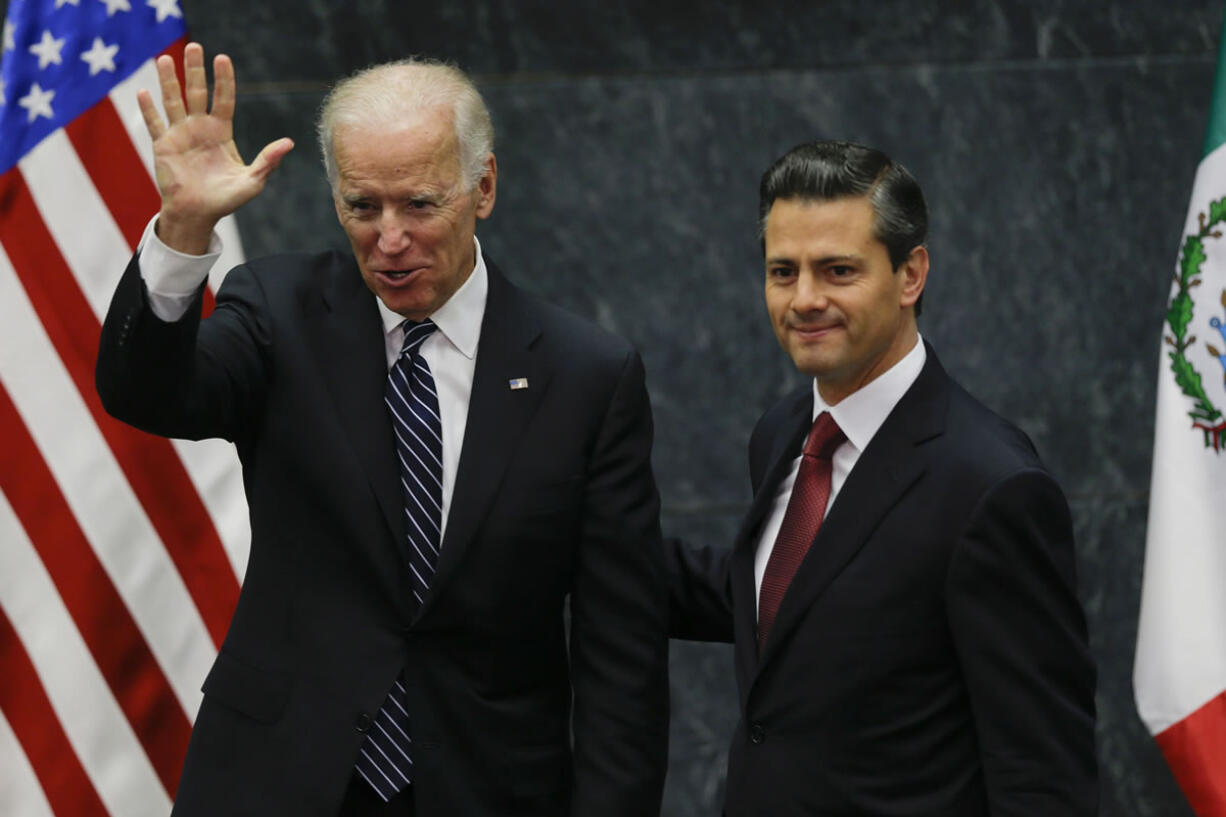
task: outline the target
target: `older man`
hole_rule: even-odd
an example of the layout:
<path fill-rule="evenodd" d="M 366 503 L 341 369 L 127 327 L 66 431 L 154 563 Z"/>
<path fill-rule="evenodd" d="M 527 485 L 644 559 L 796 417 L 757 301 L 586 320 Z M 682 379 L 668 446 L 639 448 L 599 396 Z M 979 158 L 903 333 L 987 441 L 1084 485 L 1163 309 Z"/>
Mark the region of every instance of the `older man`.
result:
<path fill-rule="evenodd" d="M 325 100 L 318 129 L 336 210 L 353 250 L 261 258 L 229 272 L 210 317 L 200 318 L 202 286 L 217 249 L 213 225 L 256 195 L 293 143 L 278 139 L 245 166 L 233 143 L 234 71 L 227 57 L 217 56 L 211 113 L 200 45 L 186 48 L 184 95 L 169 57 L 158 62 L 166 120 L 144 92 L 139 99 L 152 138 L 163 206 L 119 284 L 103 332 L 96 382 L 109 412 L 137 426 L 166 436 L 228 438 L 238 446 L 251 513 L 251 554 L 238 609 L 207 680 L 175 805 L 175 815 L 650 815 L 658 814 L 667 752 L 666 591 L 658 538 L 658 499 L 650 467 L 651 423 L 641 360 L 627 343 L 521 293 L 482 252 L 473 228 L 494 209 L 497 173 L 489 114 L 466 75 L 440 63 L 412 60 L 375 67 L 341 82 Z M 569 600 L 569 641 L 562 609 Z"/>
<path fill-rule="evenodd" d="M 673 631 L 678 637 L 734 641 L 741 717 L 728 757 L 727 817 L 846 815 L 909 817 L 1092 817 L 1098 812 L 1094 737 L 1094 670 L 1075 584 L 1072 524 L 1065 499 L 1023 432 L 985 408 L 954 382 L 919 336 L 916 319 L 929 268 L 926 207 L 920 187 L 904 168 L 879 151 L 846 142 L 817 142 L 796 147 L 765 171 L 760 190 L 767 312 L 780 345 L 811 382 L 766 411 L 754 430 L 748 448 L 754 499 L 731 552 L 677 546 L 673 590 Z"/>

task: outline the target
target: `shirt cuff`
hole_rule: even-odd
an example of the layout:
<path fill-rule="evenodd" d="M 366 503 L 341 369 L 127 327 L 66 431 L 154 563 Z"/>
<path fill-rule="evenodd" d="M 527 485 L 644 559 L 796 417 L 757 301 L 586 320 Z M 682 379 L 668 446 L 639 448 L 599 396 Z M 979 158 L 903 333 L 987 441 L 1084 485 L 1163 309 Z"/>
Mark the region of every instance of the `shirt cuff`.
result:
<path fill-rule="evenodd" d="M 157 215 L 146 226 L 138 247 L 139 269 L 147 290 L 151 309 L 158 318 L 167 322 L 177 321 L 185 315 L 200 286 L 208 277 L 209 272 L 222 251 L 222 241 L 216 231 L 212 233 L 206 254 L 197 256 L 181 253 L 165 245 L 156 234 Z"/>

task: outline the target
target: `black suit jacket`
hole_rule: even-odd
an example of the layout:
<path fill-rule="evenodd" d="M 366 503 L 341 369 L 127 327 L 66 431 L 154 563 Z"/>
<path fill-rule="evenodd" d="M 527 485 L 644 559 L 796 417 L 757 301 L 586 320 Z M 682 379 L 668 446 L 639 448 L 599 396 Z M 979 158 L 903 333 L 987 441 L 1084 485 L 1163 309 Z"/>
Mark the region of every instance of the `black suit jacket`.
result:
<path fill-rule="evenodd" d="M 419 611 L 414 611 L 402 556 L 405 526 L 392 432 L 383 400 L 386 372 L 383 332 L 376 304 L 348 253 L 263 258 L 233 270 L 219 292 L 215 313 L 201 322 L 198 307 L 177 323 L 163 323 L 150 310 L 135 258 L 123 276 L 103 328 L 96 384 L 109 412 L 137 427 L 176 438 L 225 437 L 237 444 L 251 516 L 252 546 L 239 603 L 219 656 L 207 679 L 176 801 L 175 815 L 284 815 L 334 817 L 371 718 L 402 669 L 411 703 L 416 805 L 420 815 L 658 815 L 667 753 L 667 587 L 658 536 L 658 497 L 650 469 L 651 419 L 640 359 L 627 343 L 515 289 L 488 260 L 489 286 L 463 447 L 436 577 Z M 527 378 L 528 389 L 510 389 L 511 378 Z M 569 599 L 569 638 L 562 613 Z"/>
<path fill-rule="evenodd" d="M 1098 812 L 1094 733 L 1094 671 L 1075 585 L 1072 525 L 1066 502 L 1023 433 L 979 404 L 947 376 L 930 347 L 925 367 L 862 454 L 839 492 L 782 602 L 768 642 L 758 655 L 753 557 L 762 524 L 812 422 L 812 387 L 807 387 L 768 410 L 752 433 L 749 453 L 754 499 L 731 552 L 677 545 L 673 552 L 672 632 L 676 637 L 734 641 L 741 716 L 729 755 L 726 809 L 728 817 L 812 817 L 816 815 L 894 815 L 912 817 L 1091 817 Z"/>

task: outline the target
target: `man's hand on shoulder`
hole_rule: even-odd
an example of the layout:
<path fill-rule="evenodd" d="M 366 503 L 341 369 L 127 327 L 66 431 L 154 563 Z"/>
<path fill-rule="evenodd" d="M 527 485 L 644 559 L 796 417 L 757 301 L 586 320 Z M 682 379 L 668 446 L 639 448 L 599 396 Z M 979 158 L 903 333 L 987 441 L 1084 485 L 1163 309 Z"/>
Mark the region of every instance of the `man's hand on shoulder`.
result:
<path fill-rule="evenodd" d="M 206 252 L 215 223 L 261 193 L 268 177 L 294 145 L 291 139 L 282 138 L 266 145 L 251 164 L 244 164 L 233 138 L 233 117 L 236 99 L 234 66 L 228 56 L 218 54 L 214 59 L 214 90 L 210 111 L 203 48 L 197 43 L 188 43 L 184 55 L 185 89 L 181 90 L 172 57 L 162 55 L 157 61 L 161 93 L 166 115 L 164 122 L 148 90 L 138 91 L 138 101 L 154 147 L 155 174 L 162 201 L 156 234 L 170 248 L 195 256 Z"/>

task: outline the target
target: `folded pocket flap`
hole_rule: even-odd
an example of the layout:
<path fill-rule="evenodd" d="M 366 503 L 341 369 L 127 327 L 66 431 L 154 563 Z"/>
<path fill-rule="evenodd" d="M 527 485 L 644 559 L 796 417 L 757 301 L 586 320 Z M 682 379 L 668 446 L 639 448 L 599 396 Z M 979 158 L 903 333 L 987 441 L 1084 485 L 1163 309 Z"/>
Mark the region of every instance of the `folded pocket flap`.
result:
<path fill-rule="evenodd" d="M 203 694 L 227 706 L 262 722 L 272 722 L 278 719 L 285 706 L 291 681 L 287 674 L 255 668 L 222 651 L 218 656 L 202 687 Z"/>

